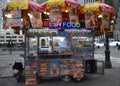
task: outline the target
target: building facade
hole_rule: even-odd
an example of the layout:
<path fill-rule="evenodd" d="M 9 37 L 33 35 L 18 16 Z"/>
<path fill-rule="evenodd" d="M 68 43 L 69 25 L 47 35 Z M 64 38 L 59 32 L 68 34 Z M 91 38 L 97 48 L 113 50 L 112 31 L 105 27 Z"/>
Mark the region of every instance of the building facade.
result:
<path fill-rule="evenodd" d="M 120 41 L 120 34 L 119 36 L 120 32 L 120 23 L 119 25 L 120 19 L 120 0 L 114 0 L 113 4 L 115 9 L 115 27 L 114 36 L 115 40 Z"/>
<path fill-rule="evenodd" d="M 24 38 L 25 40 L 24 35 L 20 34 L 5 34 L 3 35 L 4 34 L 0 35 L 0 43 L 3 44 L 3 43 L 6 44 L 9 42 L 10 39 L 14 44 L 19 44 L 25 42 Z"/>

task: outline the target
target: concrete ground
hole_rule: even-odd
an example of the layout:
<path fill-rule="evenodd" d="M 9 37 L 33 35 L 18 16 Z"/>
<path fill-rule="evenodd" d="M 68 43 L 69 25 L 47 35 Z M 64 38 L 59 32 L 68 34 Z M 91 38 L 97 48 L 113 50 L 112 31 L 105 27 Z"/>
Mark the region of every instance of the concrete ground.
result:
<path fill-rule="evenodd" d="M 56 78 L 47 79 L 41 82 L 36 85 L 31 85 L 34 86 L 40 86 L 38 85 L 43 86 L 120 86 L 120 60 L 119 55 L 120 57 L 119 53 L 120 55 L 119 51 L 115 51 L 114 49 L 114 52 L 117 52 L 117 54 L 111 55 L 112 68 L 110 69 L 105 69 L 105 71 L 104 75 L 98 74 L 90 74 L 86 75 L 86 79 L 84 81 L 80 82 L 69 81 L 69 82 L 62 81 L 61 79 L 54 79 Z M 24 83 L 18 83 L 15 78 L 11 77 L 13 76 L 13 71 L 11 66 L 4 68 L 0 68 L 0 86 L 25 86 Z M 95 59 L 99 59 L 98 60 L 104 61 L 105 57 L 103 54 L 103 51 L 100 50 L 102 49 L 95 51 Z M 111 52 L 113 53 L 113 51 Z"/>

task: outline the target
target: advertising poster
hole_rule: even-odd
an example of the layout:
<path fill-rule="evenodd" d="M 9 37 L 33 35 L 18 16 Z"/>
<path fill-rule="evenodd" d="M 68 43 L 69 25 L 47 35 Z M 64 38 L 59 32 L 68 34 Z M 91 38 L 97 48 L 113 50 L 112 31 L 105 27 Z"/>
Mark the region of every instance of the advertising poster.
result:
<path fill-rule="evenodd" d="M 78 11 L 74 8 L 68 7 L 69 17 L 71 23 L 76 24 L 79 22 L 77 12 Z"/>
<path fill-rule="evenodd" d="M 75 8 L 68 7 L 68 12 L 69 12 L 69 21 L 71 23 L 71 27 L 70 28 L 80 28 L 80 23 L 79 22 L 77 11 Z M 68 28 L 69 28 L 69 27 Z"/>
<path fill-rule="evenodd" d="M 61 69 L 68 69 L 68 61 L 67 60 L 63 60 L 61 63 Z"/>
<path fill-rule="evenodd" d="M 3 26 L 4 24 L 4 28 L 15 27 L 16 26 L 20 26 L 21 22 L 21 18 L 17 18 L 15 19 L 7 19 L 5 20 Z"/>
<path fill-rule="evenodd" d="M 62 69 L 61 71 L 61 75 L 70 75 L 71 71 L 70 73 L 70 70 L 66 69 Z"/>
<path fill-rule="evenodd" d="M 61 27 L 62 19 L 61 8 L 59 7 L 56 7 L 49 9 L 49 26 L 51 29 L 54 28 L 52 29 L 56 28 L 60 28 Z"/>
<path fill-rule="evenodd" d="M 25 65 L 25 76 L 35 76 L 36 74 L 37 67 L 37 63 L 33 61 L 29 61 L 25 62 L 26 67 Z"/>
<path fill-rule="evenodd" d="M 71 73 L 71 68 L 72 70 L 75 66 L 75 61 L 71 59 L 72 60 L 63 60 L 61 63 L 61 75 L 70 75 Z"/>
<path fill-rule="evenodd" d="M 109 12 L 102 12 L 102 17 L 103 15 L 102 20 L 102 28 L 105 29 L 109 29 L 109 25 L 110 21 Z"/>
<path fill-rule="evenodd" d="M 90 13 L 85 13 L 85 24 L 86 28 L 88 28 L 97 27 L 98 25 L 97 21 L 98 23 L 97 14 L 94 12 L 88 12 Z"/>
<path fill-rule="evenodd" d="M 84 77 L 84 73 L 80 70 L 74 70 L 73 73 L 73 78 L 83 78 Z"/>
<path fill-rule="evenodd" d="M 36 77 L 28 77 L 26 78 L 25 79 L 25 85 L 32 85 L 37 84 L 37 80 Z"/>
<path fill-rule="evenodd" d="M 40 62 L 39 65 L 39 71 L 40 75 L 48 74 L 48 62 Z"/>
<path fill-rule="evenodd" d="M 79 22 L 78 17 L 78 15 L 70 14 L 69 15 L 70 19 L 69 17 L 71 23 L 76 24 L 80 23 Z"/>
<path fill-rule="evenodd" d="M 42 28 L 42 24 L 43 25 L 41 18 L 42 20 L 41 16 L 41 13 L 40 12 L 32 11 L 30 13 L 30 20 L 32 28 L 34 28 L 38 29 Z"/>
<path fill-rule="evenodd" d="M 5 17 L 3 17 L 4 19 L 8 17 L 6 17 L 6 15 L 9 16 L 7 15 L 11 16 L 7 18 L 10 19 L 8 18 L 14 18 L 12 19 L 17 18 L 21 18 L 21 10 L 12 10 L 8 11 L 5 11 L 3 16 Z"/>
<path fill-rule="evenodd" d="M 7 12 L 9 11 L 4 12 L 4 17 L 3 15 L 4 22 L 3 27 L 6 28 L 20 26 L 21 24 L 21 10 L 10 10 L 12 11 Z"/>
<path fill-rule="evenodd" d="M 75 63 L 75 68 L 83 68 L 83 64 L 81 60 L 76 60 Z"/>
<path fill-rule="evenodd" d="M 75 67 L 75 61 L 71 59 L 72 60 L 67 61 L 69 62 L 68 68 L 70 69 L 74 69 Z"/>
<path fill-rule="evenodd" d="M 84 77 L 83 68 L 83 62 L 80 60 L 75 60 L 75 62 L 74 60 L 75 66 L 72 70 L 71 68 L 71 73 L 73 76 L 73 78 L 83 78 Z"/>
<path fill-rule="evenodd" d="M 60 66 L 58 65 L 60 65 L 60 61 L 58 60 L 51 60 L 50 63 L 50 74 L 54 75 L 58 75 L 60 70 Z"/>
<path fill-rule="evenodd" d="M 10 14 L 12 17 L 13 18 L 21 18 L 21 10 L 12 10 L 11 9 Z"/>

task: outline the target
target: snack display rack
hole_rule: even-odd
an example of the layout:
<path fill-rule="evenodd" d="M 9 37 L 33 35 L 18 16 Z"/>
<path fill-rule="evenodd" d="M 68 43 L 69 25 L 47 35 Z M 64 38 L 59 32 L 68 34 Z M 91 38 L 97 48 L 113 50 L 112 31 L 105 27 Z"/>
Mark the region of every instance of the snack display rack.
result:
<path fill-rule="evenodd" d="M 88 60 L 94 59 L 93 37 L 91 30 L 69 30 L 47 30 L 44 29 L 36 33 L 35 31 L 30 30 L 26 31 L 26 42 L 25 57 L 24 55 L 25 61 L 25 84 L 33 84 L 37 83 L 37 76 L 40 76 L 41 78 L 45 76 L 46 77 L 53 77 L 62 76 L 62 79 L 66 81 L 70 81 L 71 79 L 75 79 L 82 80 L 80 79 L 84 78 L 85 72 L 85 61 Z M 67 78 L 70 77 L 72 78 Z M 30 82 L 31 81 L 33 82 Z"/>

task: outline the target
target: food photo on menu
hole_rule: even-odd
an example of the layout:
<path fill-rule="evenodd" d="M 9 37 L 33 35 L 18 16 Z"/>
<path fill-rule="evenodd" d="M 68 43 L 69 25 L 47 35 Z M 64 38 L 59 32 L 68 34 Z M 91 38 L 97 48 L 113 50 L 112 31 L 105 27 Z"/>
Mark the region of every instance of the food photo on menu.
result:
<path fill-rule="evenodd" d="M 92 13 L 85 13 L 85 24 L 86 28 L 90 28 L 91 24 L 92 24 L 91 19 Z"/>
<path fill-rule="evenodd" d="M 70 22 L 74 24 L 75 24 L 79 23 L 78 16 L 79 15 L 69 15 L 70 17 Z M 73 33 L 75 33 L 74 31 Z"/>
<path fill-rule="evenodd" d="M 60 70 L 59 64 L 60 66 L 60 61 L 58 60 L 51 60 L 50 63 L 50 74 L 54 75 L 58 75 Z"/>
<path fill-rule="evenodd" d="M 12 17 L 13 18 L 17 18 L 21 17 L 21 10 L 12 10 L 9 12 Z"/>
<path fill-rule="evenodd" d="M 76 60 L 75 63 L 75 67 L 78 68 L 82 68 L 83 66 L 83 64 L 81 60 Z"/>
<path fill-rule="evenodd" d="M 73 73 L 73 78 L 83 78 L 84 76 L 83 72 L 80 70 L 74 70 Z"/>
<path fill-rule="evenodd" d="M 40 75 L 48 74 L 48 62 L 39 62 L 39 71 Z"/>
<path fill-rule="evenodd" d="M 37 70 L 36 62 L 25 62 L 25 66 L 26 64 L 25 69 L 24 75 L 27 76 L 36 76 Z"/>
<path fill-rule="evenodd" d="M 25 85 L 27 85 L 36 84 L 37 82 L 37 81 L 36 77 L 33 77 L 29 78 L 25 78 Z"/>
<path fill-rule="evenodd" d="M 54 7 L 56 8 L 51 8 L 49 14 L 50 12 L 49 19 L 51 29 L 53 27 L 60 27 L 61 27 L 62 20 L 62 16 L 60 7 Z M 54 24 L 58 24 L 58 26 L 57 26 Z M 60 25 L 60 26 L 59 26 L 59 25 Z"/>
<path fill-rule="evenodd" d="M 10 10 L 12 11 L 7 11 L 3 13 L 5 15 L 3 17 L 4 21 L 3 26 L 4 28 L 13 27 L 20 26 L 21 22 L 21 10 Z M 8 16 L 9 14 L 9 18 Z"/>
<path fill-rule="evenodd" d="M 3 12 L 3 19 L 10 18 L 21 18 L 21 10 L 11 10 Z M 9 18 L 8 16 L 9 14 Z"/>
<path fill-rule="evenodd" d="M 70 75 L 71 72 L 69 71 L 71 70 L 65 69 L 61 69 L 61 75 Z"/>
<path fill-rule="evenodd" d="M 61 69 L 68 69 L 68 61 L 67 60 L 63 60 L 61 63 Z"/>
<path fill-rule="evenodd" d="M 68 69 L 72 69 L 75 68 L 75 60 L 71 60 L 73 59 L 67 61 L 70 63 L 68 65 Z"/>
<path fill-rule="evenodd" d="M 11 27 L 20 26 L 21 22 L 21 18 L 17 18 L 19 19 L 8 19 L 5 21 L 4 22 L 3 27 L 6 28 Z"/>

